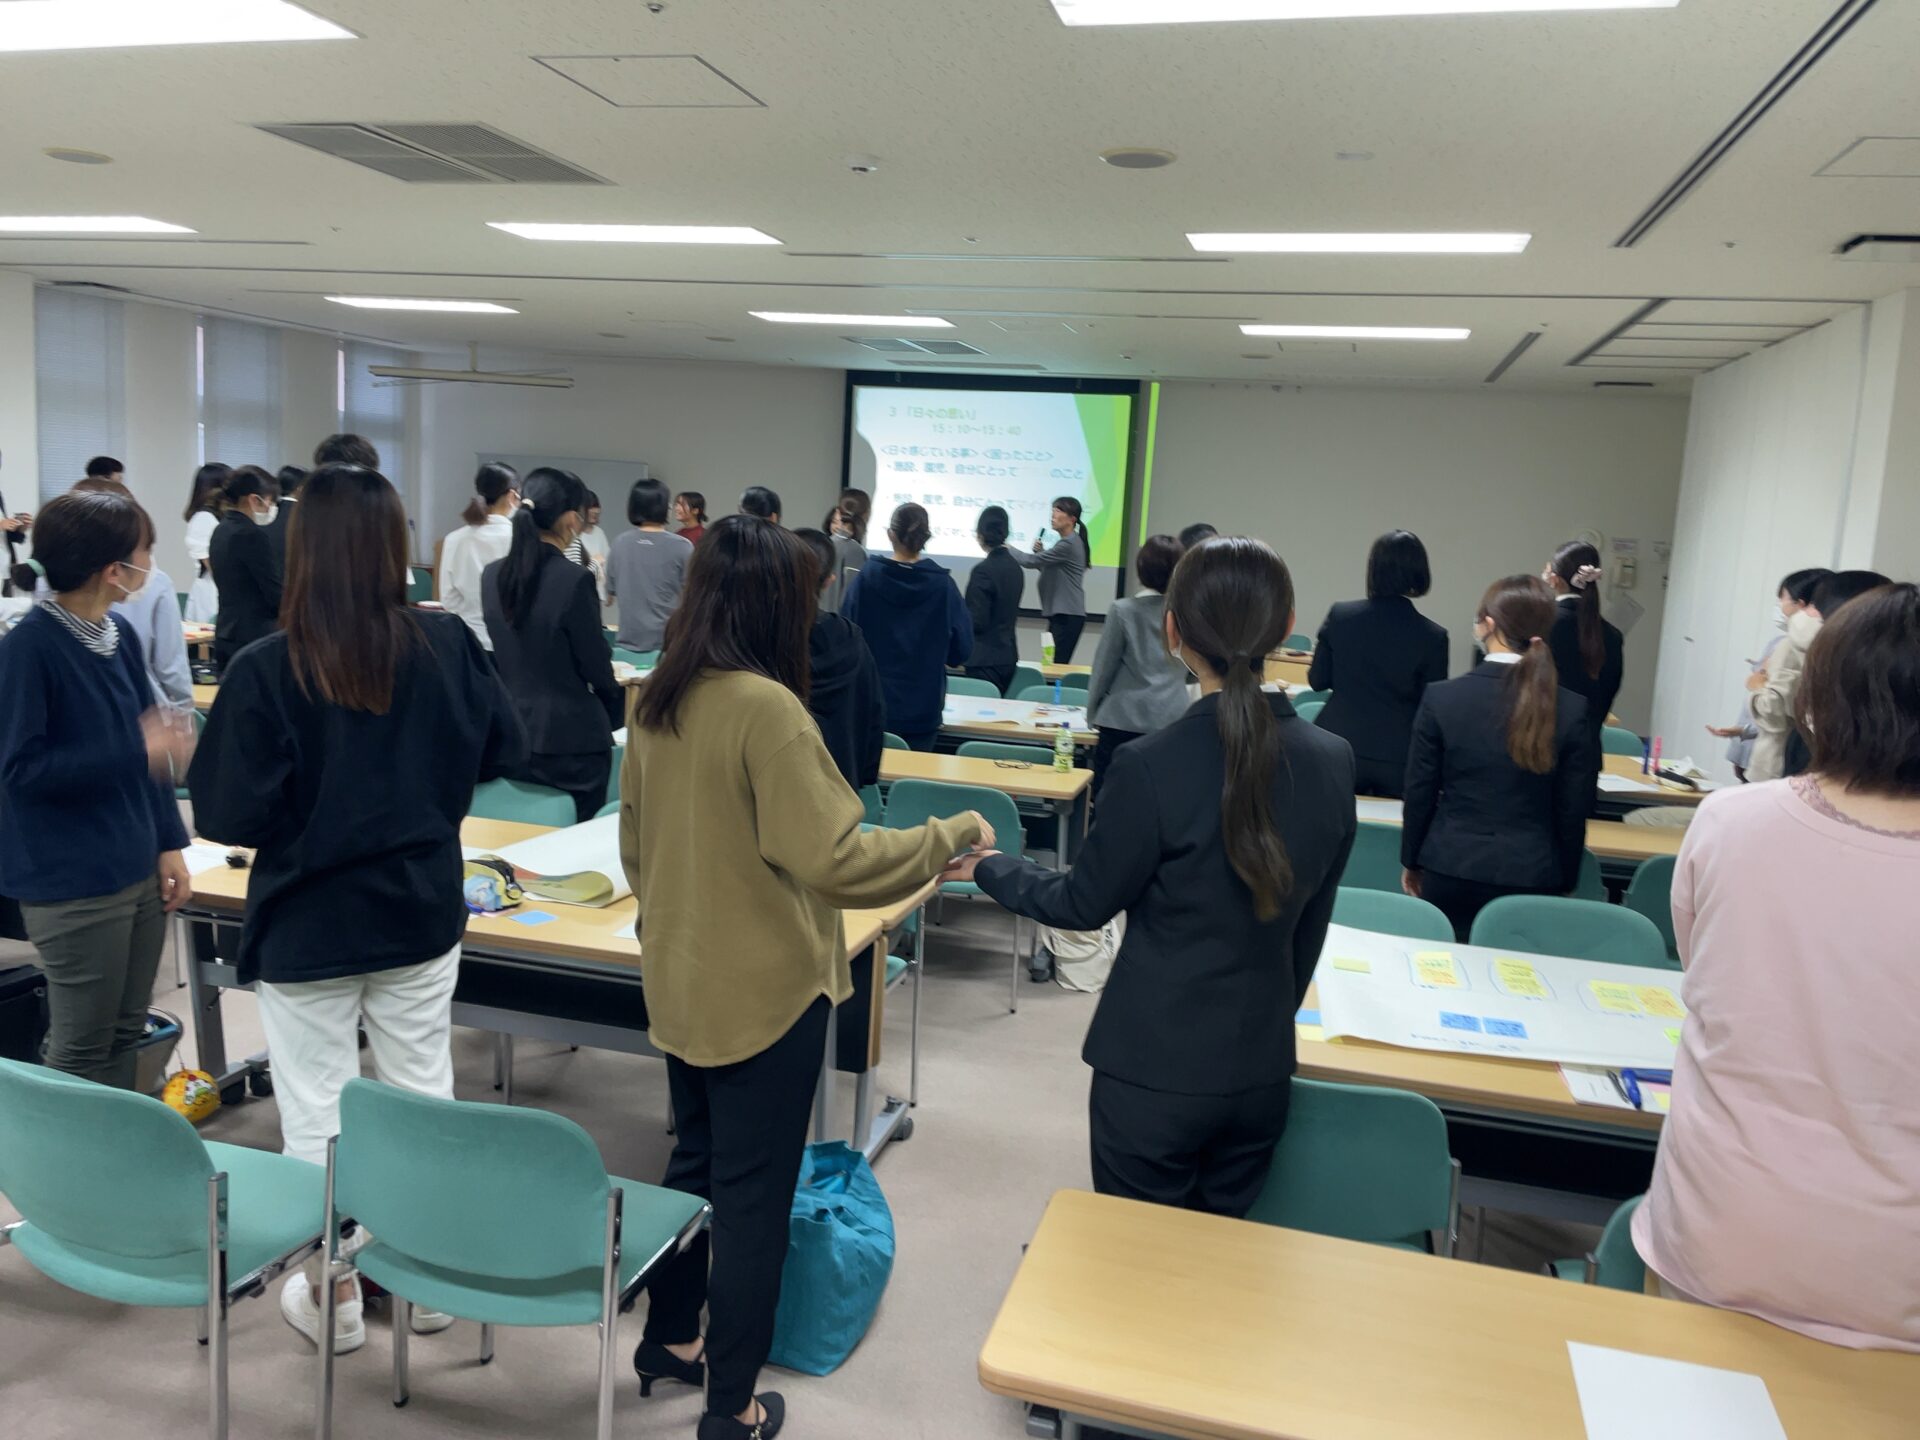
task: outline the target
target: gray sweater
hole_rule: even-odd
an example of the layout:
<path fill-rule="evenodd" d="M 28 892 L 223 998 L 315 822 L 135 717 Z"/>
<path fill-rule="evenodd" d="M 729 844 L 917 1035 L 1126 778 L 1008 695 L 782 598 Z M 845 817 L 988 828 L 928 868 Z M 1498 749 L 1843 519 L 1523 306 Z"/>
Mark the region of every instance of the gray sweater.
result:
<path fill-rule="evenodd" d="M 1164 637 L 1165 598 L 1161 594 L 1149 591 L 1115 602 L 1107 611 L 1092 669 L 1088 692 L 1089 722 L 1096 727 L 1146 734 L 1158 731 L 1179 718 L 1188 707 L 1187 670 L 1167 652 Z"/>
<path fill-rule="evenodd" d="M 1078 532 L 1069 532 L 1050 548 L 1037 553 L 1009 546 L 1009 551 L 1022 566 L 1039 571 L 1039 607 L 1043 615 L 1085 616 L 1087 612 L 1083 583 L 1088 564 L 1088 549 Z"/>

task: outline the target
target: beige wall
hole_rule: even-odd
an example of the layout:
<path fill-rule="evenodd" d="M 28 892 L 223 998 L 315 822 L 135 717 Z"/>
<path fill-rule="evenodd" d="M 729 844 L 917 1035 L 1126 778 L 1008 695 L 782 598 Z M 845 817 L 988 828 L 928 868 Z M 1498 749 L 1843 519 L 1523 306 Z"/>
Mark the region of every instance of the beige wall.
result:
<path fill-rule="evenodd" d="M 34 285 L 30 277 L 20 272 L 0 271 L 0 494 L 5 497 L 10 514 L 38 509 L 38 465 L 35 365 Z"/>

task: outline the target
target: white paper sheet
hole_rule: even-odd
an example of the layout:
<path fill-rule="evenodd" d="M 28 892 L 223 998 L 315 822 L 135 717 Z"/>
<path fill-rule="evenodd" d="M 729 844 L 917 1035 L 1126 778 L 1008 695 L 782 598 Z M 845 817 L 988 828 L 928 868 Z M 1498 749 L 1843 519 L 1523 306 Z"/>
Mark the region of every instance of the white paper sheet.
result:
<path fill-rule="evenodd" d="M 1757 1375 L 1568 1341 L 1568 1350 L 1588 1440 L 1788 1440 L 1763 1379 Z"/>
<path fill-rule="evenodd" d="M 1598 789 L 1603 792 L 1616 793 L 1660 794 L 1660 788 L 1650 775 L 1644 780 L 1602 772 L 1598 778 Z"/>
<path fill-rule="evenodd" d="M 1046 704 L 989 697 L 951 696 L 944 703 L 942 723 L 948 725 L 966 723 L 1013 723 L 1029 729 L 1057 729 L 1065 725 L 1080 731 L 1087 730 L 1086 711 L 1084 706 Z"/>
<path fill-rule="evenodd" d="M 637 940 L 637 917 L 612 933 L 615 939 Z"/>
<path fill-rule="evenodd" d="M 1403 801 L 1378 797 L 1356 797 L 1357 818 L 1362 821 L 1375 823 L 1398 824 L 1403 823 Z"/>
<path fill-rule="evenodd" d="M 227 847 L 197 841 L 188 845 L 182 853 L 190 876 L 196 876 L 204 872 L 226 866 Z"/>
<path fill-rule="evenodd" d="M 614 814 L 531 838 L 502 848 L 495 853 L 518 868 L 544 875 L 557 876 L 592 870 L 607 877 L 612 884 L 614 901 L 632 894 L 620 860 L 620 815 Z M 560 903 L 541 896 L 540 904 Z"/>

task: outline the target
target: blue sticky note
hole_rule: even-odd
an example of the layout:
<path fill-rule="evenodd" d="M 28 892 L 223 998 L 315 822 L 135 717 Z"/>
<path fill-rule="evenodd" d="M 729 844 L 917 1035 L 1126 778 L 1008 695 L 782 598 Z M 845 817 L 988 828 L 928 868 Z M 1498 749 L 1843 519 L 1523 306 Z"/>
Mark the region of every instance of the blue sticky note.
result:
<path fill-rule="evenodd" d="M 557 917 L 550 913 L 538 911 L 527 911 L 511 917 L 515 923 L 531 927 L 553 922 Z"/>
<path fill-rule="evenodd" d="M 1320 1025 L 1322 1021 L 1320 1009 L 1300 1009 L 1296 1015 L 1296 1023 L 1304 1025 Z"/>
<path fill-rule="evenodd" d="M 1441 1012 L 1439 1018 L 1443 1028 L 1466 1031 L 1480 1032 L 1482 1028 L 1480 1020 L 1473 1016 L 1451 1012 Z"/>
<path fill-rule="evenodd" d="M 1510 1038 L 1527 1039 L 1526 1027 L 1520 1022 L 1491 1018 L 1485 1020 L 1485 1032 L 1490 1035 Z"/>

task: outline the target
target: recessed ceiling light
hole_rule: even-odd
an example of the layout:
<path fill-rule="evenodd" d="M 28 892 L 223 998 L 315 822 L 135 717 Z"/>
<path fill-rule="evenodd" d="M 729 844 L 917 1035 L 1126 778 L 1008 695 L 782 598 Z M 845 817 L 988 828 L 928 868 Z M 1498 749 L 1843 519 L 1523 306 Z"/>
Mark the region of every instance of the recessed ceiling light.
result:
<path fill-rule="evenodd" d="M 1070 26 L 1099 26 L 1367 17 L 1674 8 L 1680 0 L 1052 0 L 1063 22 Z"/>
<path fill-rule="evenodd" d="M 68 163 L 87 165 L 100 165 L 112 163 L 114 158 L 104 153 L 76 148 L 55 146 L 43 149 L 42 153 L 48 158 Z"/>
<path fill-rule="evenodd" d="M 187 227 L 138 216 L 18 216 L 0 218 L 0 233 L 68 234 L 91 233 L 126 234 L 192 234 L 196 232 Z"/>
<path fill-rule="evenodd" d="M 1437 327 L 1288 325 L 1244 324 L 1238 328 L 1247 336 L 1290 338 L 1377 340 L 1459 341 L 1470 338 L 1471 332 L 1468 328 Z"/>
<path fill-rule="evenodd" d="M 1242 233 L 1189 233 L 1186 237 L 1196 251 L 1238 253 L 1353 254 L 1517 254 L 1525 251 L 1532 237 L 1527 233 L 1346 233 L 1246 232 Z"/>
<path fill-rule="evenodd" d="M 180 0 L 166 5 L 150 0 L 16 0 L 0 4 L 0 52 L 13 52 L 247 42 L 353 39 L 354 33 L 282 0 Z"/>
<path fill-rule="evenodd" d="M 823 313 L 778 312 L 749 311 L 753 317 L 776 323 L 837 325 L 855 327 L 872 326 L 876 327 L 937 329 L 954 328 L 949 320 L 936 316 L 920 315 L 829 314 Z"/>
<path fill-rule="evenodd" d="M 465 313 L 518 314 L 517 310 L 491 301 L 334 295 L 324 297 L 333 303 L 369 310 L 444 312 Z"/>
<path fill-rule="evenodd" d="M 1143 170 L 1163 168 L 1173 163 L 1176 157 L 1172 151 L 1142 147 L 1119 147 L 1100 152 L 1099 158 L 1110 167 L 1133 170 Z"/>
<path fill-rule="evenodd" d="M 743 245 L 781 245 L 780 240 L 752 227 L 524 222 L 488 222 L 490 227 L 528 239 L 562 241 L 673 244 Z"/>

